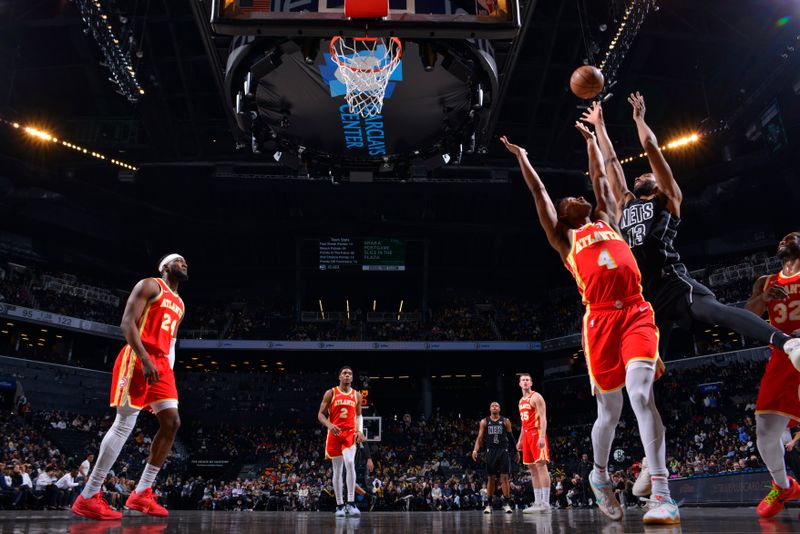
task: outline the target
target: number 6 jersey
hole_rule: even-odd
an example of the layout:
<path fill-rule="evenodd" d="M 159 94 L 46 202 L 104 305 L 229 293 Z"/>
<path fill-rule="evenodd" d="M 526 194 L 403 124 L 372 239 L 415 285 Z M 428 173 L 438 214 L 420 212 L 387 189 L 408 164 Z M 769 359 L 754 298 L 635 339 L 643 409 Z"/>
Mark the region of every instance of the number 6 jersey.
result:
<path fill-rule="evenodd" d="M 605 221 L 599 220 L 569 231 L 571 249 L 565 260 L 565 265 L 575 279 L 585 305 L 620 302 L 632 296 L 641 295 L 641 275 L 635 259 L 626 241 Z"/>

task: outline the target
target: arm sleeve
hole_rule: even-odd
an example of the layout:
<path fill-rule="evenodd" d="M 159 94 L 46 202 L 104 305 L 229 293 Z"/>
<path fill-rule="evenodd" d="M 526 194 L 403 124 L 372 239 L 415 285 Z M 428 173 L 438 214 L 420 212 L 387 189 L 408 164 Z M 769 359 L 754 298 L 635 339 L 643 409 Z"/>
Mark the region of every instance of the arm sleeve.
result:
<path fill-rule="evenodd" d="M 363 416 L 361 415 L 357 415 L 356 418 L 356 430 L 360 432 L 363 432 Z"/>
<path fill-rule="evenodd" d="M 514 437 L 513 428 L 513 426 L 511 431 L 507 431 L 506 434 L 508 444 L 508 448 L 509 452 L 513 455 L 516 451 L 516 441 Z"/>

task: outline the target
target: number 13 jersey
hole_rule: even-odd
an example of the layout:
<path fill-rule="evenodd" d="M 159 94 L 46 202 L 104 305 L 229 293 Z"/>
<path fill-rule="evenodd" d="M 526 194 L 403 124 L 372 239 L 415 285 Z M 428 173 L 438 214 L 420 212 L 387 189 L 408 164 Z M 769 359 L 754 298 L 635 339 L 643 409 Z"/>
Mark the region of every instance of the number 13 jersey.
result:
<path fill-rule="evenodd" d="M 641 275 L 635 259 L 626 241 L 605 221 L 599 220 L 569 231 L 571 249 L 565 261 L 565 265 L 575 279 L 585 305 L 620 302 L 634 296 L 641 295 Z"/>

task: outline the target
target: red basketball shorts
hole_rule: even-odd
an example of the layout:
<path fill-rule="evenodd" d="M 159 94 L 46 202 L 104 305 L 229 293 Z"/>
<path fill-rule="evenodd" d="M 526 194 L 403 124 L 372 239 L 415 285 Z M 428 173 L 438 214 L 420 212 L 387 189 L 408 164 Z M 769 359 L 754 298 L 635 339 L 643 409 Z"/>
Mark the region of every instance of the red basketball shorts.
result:
<path fill-rule="evenodd" d="M 773 349 L 764 374 L 760 384 L 755 413 L 773 413 L 787 416 L 800 423 L 800 373 L 794 367 L 786 354 L 781 350 Z"/>
<path fill-rule="evenodd" d="M 174 374 L 169 364 L 169 358 L 165 355 L 151 355 L 151 359 L 160 374 L 156 384 L 148 385 L 144 378 L 141 361 L 127 344 L 117 356 L 114 367 L 110 395 L 110 403 L 111 407 L 120 406 L 129 406 L 136 409 L 141 409 L 155 402 L 165 400 L 178 400 L 178 396 Z"/>
<path fill-rule="evenodd" d="M 658 354 L 658 330 L 655 324 L 653 308 L 642 296 L 638 295 L 621 301 L 587 306 L 582 329 L 582 340 L 593 391 L 608 392 L 616 390 L 625 385 L 627 365 L 635 361 L 654 362 L 657 379 L 663 374 L 664 366 Z"/>
<path fill-rule="evenodd" d="M 325 458 L 330 459 L 340 457 L 343 455 L 343 451 L 355 446 L 355 429 L 341 429 L 341 433 L 337 436 L 328 431 L 325 446 Z"/>
<path fill-rule="evenodd" d="M 547 436 L 545 436 L 545 441 L 544 448 L 540 449 L 538 445 L 540 435 L 538 431 L 529 431 L 523 430 L 521 438 L 522 456 L 523 464 L 528 465 L 540 462 L 550 463 L 549 446 Z"/>

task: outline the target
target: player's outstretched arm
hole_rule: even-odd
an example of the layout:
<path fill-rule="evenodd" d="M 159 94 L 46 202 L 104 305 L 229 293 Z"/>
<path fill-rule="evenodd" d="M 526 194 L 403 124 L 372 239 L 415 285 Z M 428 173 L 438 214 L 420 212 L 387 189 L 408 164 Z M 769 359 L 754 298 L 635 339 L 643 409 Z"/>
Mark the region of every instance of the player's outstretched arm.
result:
<path fill-rule="evenodd" d="M 626 203 L 634 198 L 632 193 L 628 188 L 623 169 L 614 148 L 606 129 L 602 110 L 602 106 L 600 102 L 595 102 L 582 115 L 581 120 L 594 126 L 596 135 L 604 161 L 606 174 L 607 174 L 613 195 L 618 207 L 622 207 Z M 621 214 L 622 209 L 618 209 L 618 214 Z"/>
<path fill-rule="evenodd" d="M 324 426 L 333 434 L 338 436 L 341 431 L 339 427 L 331 423 L 327 416 L 328 415 L 330 406 L 332 401 L 333 393 L 331 389 L 328 389 L 324 395 L 318 412 L 318 421 Z"/>
<path fill-rule="evenodd" d="M 558 221 L 557 212 L 542 181 L 529 161 L 527 155 L 527 151 L 517 145 L 510 143 L 506 136 L 499 138 L 509 152 L 516 156 L 526 183 L 534 198 L 540 223 L 546 234 L 548 240 L 552 247 L 564 258 L 569 254 L 570 245 L 566 235 L 566 228 Z"/>
<path fill-rule="evenodd" d="M 584 138 L 587 145 L 587 151 L 589 162 L 589 173 L 597 203 L 595 211 L 595 216 L 605 221 L 618 230 L 616 203 L 611 191 L 610 185 L 604 169 L 603 157 L 597 143 L 595 135 L 583 123 L 576 121 L 575 126 Z"/>
<path fill-rule="evenodd" d="M 134 287 L 127 301 L 120 326 L 126 341 L 142 363 L 142 370 L 147 384 L 154 384 L 159 380 L 158 371 L 149 356 L 141 341 L 139 328 L 136 323 L 141 316 L 147 304 L 159 295 L 161 290 L 157 282 L 151 278 L 139 281 Z"/>
<path fill-rule="evenodd" d="M 666 198 L 668 211 L 677 217 L 680 217 L 680 208 L 682 201 L 682 193 L 664 156 L 659 147 L 657 138 L 645 121 L 646 108 L 644 98 L 640 93 L 636 92 L 627 98 L 633 109 L 633 116 L 641 144 L 646 154 L 659 189 Z"/>
<path fill-rule="evenodd" d="M 486 422 L 485 418 L 480 420 L 479 427 L 479 431 L 474 447 L 472 454 L 472 460 L 476 461 L 483 441 L 486 429 Z"/>

